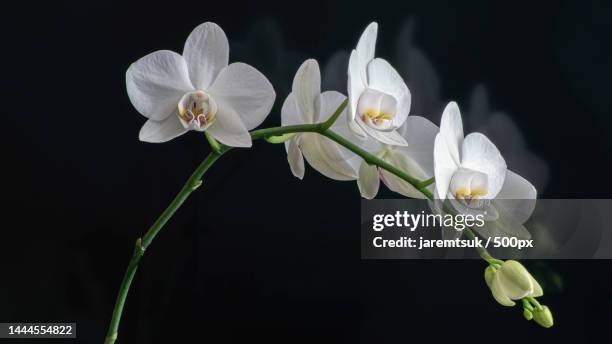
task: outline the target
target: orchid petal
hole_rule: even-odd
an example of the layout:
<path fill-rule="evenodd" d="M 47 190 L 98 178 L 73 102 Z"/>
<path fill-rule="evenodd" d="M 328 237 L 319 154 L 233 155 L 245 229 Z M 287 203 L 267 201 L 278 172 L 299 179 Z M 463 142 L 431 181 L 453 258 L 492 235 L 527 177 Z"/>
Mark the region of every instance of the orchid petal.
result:
<path fill-rule="evenodd" d="M 294 138 L 286 142 L 287 152 L 287 157 L 290 168 L 293 175 L 301 180 L 304 176 L 305 168 L 304 163 L 304 159 L 298 143 L 298 139 Z"/>
<path fill-rule="evenodd" d="M 139 136 L 140 141 L 154 143 L 159 143 L 166 142 L 185 133 L 187 131 L 180 122 L 177 116 L 173 115 L 161 121 L 157 121 L 150 119 L 144 124 L 140 131 Z"/>
<path fill-rule="evenodd" d="M 315 106 L 315 101 L 321 90 L 321 79 L 319 66 L 316 60 L 312 59 L 309 59 L 302 64 L 298 70 L 294 78 L 292 88 L 292 93 L 295 97 L 304 124 L 305 123 L 314 123 L 318 120 L 317 116 L 318 112 Z"/>
<path fill-rule="evenodd" d="M 436 184 L 436 189 L 438 197 L 442 200 L 446 199 L 452 177 L 455 172 L 459 167 L 453 159 L 446 143 L 441 133 L 436 135 L 434 146 L 434 168 Z"/>
<path fill-rule="evenodd" d="M 488 178 L 488 192 L 486 196 L 487 199 L 494 199 L 498 194 L 502 188 L 506 174 L 506 163 L 496 146 L 485 136 L 479 133 L 472 133 L 466 137 L 463 143 L 461 154 L 462 154 L 462 167 L 479 171 L 486 174 Z"/>
<path fill-rule="evenodd" d="M 370 127 L 366 124 L 359 118 L 355 120 L 364 132 L 365 131 L 368 135 L 382 143 L 395 146 L 407 146 L 408 144 L 404 138 L 396 130 L 390 131 L 379 131 Z"/>
<path fill-rule="evenodd" d="M 375 22 L 371 22 L 366 28 L 363 32 L 359 40 L 355 50 L 356 54 L 359 72 L 361 79 L 362 83 L 367 85 L 368 81 L 366 71 L 367 65 L 373 58 L 374 60 L 376 42 L 377 38 L 378 24 Z"/>
<path fill-rule="evenodd" d="M 360 66 L 357 52 L 354 49 L 351 53 L 349 60 L 348 75 L 348 86 L 349 108 L 349 119 L 354 121 L 356 113 L 358 100 L 360 96 L 367 87 L 367 80 L 361 77 L 361 73 L 365 73 L 366 69 L 366 65 Z M 361 136 L 365 136 L 362 130 L 355 133 Z"/>
<path fill-rule="evenodd" d="M 147 55 L 130 65 L 126 73 L 126 83 L 128 96 L 136 110 L 144 116 L 156 121 L 161 121 L 174 113 L 183 94 L 193 89 L 188 74 L 187 65 L 182 56 L 174 52 L 166 50 L 160 50 Z"/>
<path fill-rule="evenodd" d="M 378 167 L 374 165 L 370 165 L 363 161 L 360 167 L 359 172 L 359 177 L 357 181 L 358 186 L 361 194 L 363 198 L 369 199 L 373 199 L 377 195 L 379 188 L 380 180 L 378 171 Z"/>
<path fill-rule="evenodd" d="M 275 92 L 271 84 L 263 74 L 253 67 L 244 63 L 232 63 L 221 71 L 211 87 L 210 86 L 209 92 L 217 102 L 223 102 L 230 105 L 233 110 L 239 115 L 242 122 L 248 130 L 252 130 L 263 122 L 271 110 L 275 99 Z"/>
<path fill-rule="evenodd" d="M 380 58 L 376 58 L 369 63 L 367 67 L 368 81 L 368 87 L 385 93 L 394 97 L 397 102 L 397 112 L 392 121 L 392 125 L 396 128 L 401 126 L 405 121 L 409 114 L 411 102 L 411 95 L 409 90 L 401 76 L 398 73 L 386 60 Z"/>
<path fill-rule="evenodd" d="M 205 90 L 213 83 L 222 69 L 228 65 L 229 57 L 229 44 L 226 36 L 223 30 L 215 23 L 207 22 L 200 25 L 193 30 L 188 37 L 185 43 L 183 51 L 183 55 L 187 63 L 189 71 L 189 76 L 193 84 L 196 89 Z"/>
<path fill-rule="evenodd" d="M 251 137 L 240 117 L 231 106 L 223 102 L 218 102 L 219 108 L 215 118 L 215 122 L 207 129 L 207 132 L 220 142 L 226 145 L 234 147 L 252 147 L 252 142 Z"/>
<path fill-rule="evenodd" d="M 426 173 L 426 178 L 431 178 L 434 174 L 434 157 L 432 153 L 434 146 L 436 137 L 440 129 L 434 123 L 423 117 L 410 115 L 400 130 L 404 132 L 402 136 L 406 139 L 408 146 L 404 147 L 397 147 L 396 150 L 403 152 L 412 158 Z"/>
<path fill-rule="evenodd" d="M 347 118 L 347 124 L 352 133 L 358 137 L 363 140 L 366 140 L 368 137 L 367 133 L 361 128 L 363 127 L 356 122 L 359 121 L 355 118 L 351 119 L 349 114 Z"/>
<path fill-rule="evenodd" d="M 517 223 L 522 224 L 526 222 L 531 216 L 535 208 L 537 192 L 534 186 L 528 181 L 513 171 L 507 170 L 503 185 L 494 202 L 499 209 L 507 216 Z"/>
<path fill-rule="evenodd" d="M 402 171 L 419 179 L 424 179 L 428 178 L 422 167 L 417 164 L 411 157 L 404 153 L 399 151 L 391 151 L 385 156 L 384 160 Z M 424 194 L 419 191 L 413 186 L 404 180 L 392 173 L 382 169 L 381 176 L 384 183 L 390 190 L 401 194 L 407 197 L 423 199 L 426 198 Z"/>
<path fill-rule="evenodd" d="M 450 102 L 444 109 L 440 124 L 440 133 L 446 145 L 451 158 L 452 158 L 458 166 L 461 163 L 460 148 L 462 146 L 464 137 L 463 126 L 460 111 L 458 105 L 454 102 Z"/>
<path fill-rule="evenodd" d="M 357 179 L 357 174 L 353 167 L 346 161 L 346 158 L 337 143 L 327 138 L 317 134 L 311 133 L 301 134 L 300 147 L 305 158 L 311 166 L 324 175 L 329 178 L 340 181 L 353 180 Z"/>
<path fill-rule="evenodd" d="M 284 126 L 304 124 L 304 123 L 300 115 L 300 111 L 297 104 L 295 95 L 292 93 L 290 93 L 285 100 L 282 106 L 281 111 L 281 125 Z"/>
<path fill-rule="evenodd" d="M 352 172 L 351 175 L 356 177 L 358 168 L 361 161 L 360 157 L 344 147 L 328 139 L 323 139 L 321 142 L 324 149 L 329 149 L 328 155 L 331 157 L 336 157 L 336 160 L 340 159 L 348 163 L 351 167 Z M 346 96 L 336 91 L 326 91 L 321 94 L 320 99 L 320 108 L 319 115 L 320 121 L 327 121 L 345 100 Z M 346 107 L 329 129 L 333 131 L 349 141 L 365 149 L 368 148 L 366 142 L 352 133 L 345 120 L 347 113 Z"/>

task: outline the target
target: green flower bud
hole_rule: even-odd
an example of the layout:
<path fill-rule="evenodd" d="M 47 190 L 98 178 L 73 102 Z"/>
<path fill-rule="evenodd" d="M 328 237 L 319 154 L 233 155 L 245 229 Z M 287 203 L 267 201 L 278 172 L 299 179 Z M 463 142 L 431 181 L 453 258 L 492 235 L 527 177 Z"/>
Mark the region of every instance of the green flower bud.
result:
<path fill-rule="evenodd" d="M 491 265 L 489 265 L 485 270 L 484 276 L 485 280 L 485 281 L 488 287 L 491 288 L 491 284 L 493 280 L 496 269 Z"/>
<path fill-rule="evenodd" d="M 543 295 L 543 291 L 539 284 L 523 266 L 518 262 L 513 260 L 509 260 L 502 263 L 498 270 L 490 266 L 485 270 L 485 280 L 490 288 L 495 299 L 501 304 L 505 306 L 515 306 L 514 300 L 518 300 L 527 297 L 537 297 Z"/>
<path fill-rule="evenodd" d="M 535 308 L 533 311 L 533 320 L 541 326 L 547 328 L 549 328 L 553 326 L 554 322 L 552 314 L 550 310 L 547 306 L 543 305 L 542 304 L 541 309 Z"/>
<path fill-rule="evenodd" d="M 529 310 L 525 308 L 523 312 L 523 315 L 526 320 L 528 320 L 528 321 L 533 319 L 533 313 Z"/>

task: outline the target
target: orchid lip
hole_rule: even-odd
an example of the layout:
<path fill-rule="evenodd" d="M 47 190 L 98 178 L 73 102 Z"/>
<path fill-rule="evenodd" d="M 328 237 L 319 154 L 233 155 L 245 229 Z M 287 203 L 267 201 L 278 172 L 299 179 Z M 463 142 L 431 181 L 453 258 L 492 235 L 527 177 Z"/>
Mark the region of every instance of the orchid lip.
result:
<path fill-rule="evenodd" d="M 199 131 L 204 131 L 214 123 L 216 119 L 216 115 L 218 108 L 216 103 L 211 95 L 201 90 L 197 90 L 185 94 L 178 103 L 178 111 L 177 115 L 183 126 L 187 129 Z"/>
<path fill-rule="evenodd" d="M 360 96 L 357 105 L 357 112 L 361 121 L 371 128 L 381 131 L 390 131 L 394 130 L 393 121 L 397 112 L 397 100 L 392 96 L 386 93 L 372 89 L 366 89 Z"/>
<path fill-rule="evenodd" d="M 450 184 L 450 191 L 454 198 L 462 202 L 467 206 L 471 208 L 479 208 L 485 205 L 484 198 L 488 193 L 488 177 L 485 173 L 465 168 L 459 168 L 452 176 Z"/>

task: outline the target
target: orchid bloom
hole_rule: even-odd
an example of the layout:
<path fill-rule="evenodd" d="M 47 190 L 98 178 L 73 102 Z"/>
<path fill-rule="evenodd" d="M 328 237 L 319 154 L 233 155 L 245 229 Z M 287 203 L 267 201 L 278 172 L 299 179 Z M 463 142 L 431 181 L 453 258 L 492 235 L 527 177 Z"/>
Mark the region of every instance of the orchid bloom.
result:
<path fill-rule="evenodd" d="M 423 117 L 417 116 L 410 116 L 399 130 L 409 146 L 394 146 L 381 143 L 375 140 L 371 139 L 362 144 L 367 151 L 416 178 L 426 180 L 432 177 L 434 169 L 432 150 L 438 129 L 436 125 Z M 369 165 L 364 161 L 360 165 L 358 184 L 362 197 L 372 199 L 377 195 L 381 179 L 390 190 L 412 198 L 427 198 L 423 194 L 410 184 L 392 173 L 386 170 L 373 165 Z"/>
<path fill-rule="evenodd" d="M 509 234 L 513 236 L 530 237 L 529 232 L 522 226 L 533 213 L 537 191 L 531 183 L 517 174 L 507 169 L 506 162 L 497 148 L 486 136 L 480 133 L 472 133 L 464 137 L 462 119 L 458 105 L 451 101 L 444 110 L 440 126 L 440 132 L 436 137 L 434 147 L 434 163 L 436 186 L 436 196 L 440 201 L 448 198 L 456 209 L 462 212 L 484 211 L 488 223 L 483 227 L 474 227 L 475 231 L 484 236 Z"/>
<path fill-rule="evenodd" d="M 260 125 L 271 110 L 275 97 L 275 93 L 271 84 L 262 74 L 250 65 L 242 63 L 233 63 L 228 65 L 229 53 L 229 45 L 224 31 L 216 24 L 208 22 L 197 26 L 187 38 L 182 55 L 168 50 L 157 51 L 143 57 L 129 67 L 126 74 L 127 92 L 134 107 L 148 120 L 140 130 L 139 139 L 146 142 L 166 142 L 190 130 L 206 132 L 223 144 L 236 147 L 251 147 L 252 141 L 248 131 Z"/>
<path fill-rule="evenodd" d="M 393 145 L 406 146 L 407 142 L 396 130 L 405 122 L 409 114 L 411 102 L 411 94 L 403 79 L 398 73 L 386 60 L 374 57 L 378 25 L 374 21 L 365 29 L 356 47 L 350 55 L 348 73 L 349 117 L 349 126 L 360 138 L 369 136 L 385 144 Z"/>
<path fill-rule="evenodd" d="M 286 99 L 281 110 L 281 122 L 283 126 L 302 124 L 311 124 L 325 121 L 332 115 L 347 97 L 336 91 L 328 91 L 321 93 L 321 78 L 319 66 L 316 60 L 311 59 L 306 61 L 300 66 L 293 80 L 292 91 Z M 304 175 L 304 157 L 311 166 L 327 177 L 337 180 L 353 180 L 357 179 L 356 163 L 359 158 L 348 150 L 329 139 L 316 133 L 298 133 L 285 143 L 289 165 L 293 174 L 301 180 Z M 344 136 L 350 133 L 347 126 L 346 121 L 336 120 L 331 129 Z M 341 115 L 346 117 L 346 108 Z"/>

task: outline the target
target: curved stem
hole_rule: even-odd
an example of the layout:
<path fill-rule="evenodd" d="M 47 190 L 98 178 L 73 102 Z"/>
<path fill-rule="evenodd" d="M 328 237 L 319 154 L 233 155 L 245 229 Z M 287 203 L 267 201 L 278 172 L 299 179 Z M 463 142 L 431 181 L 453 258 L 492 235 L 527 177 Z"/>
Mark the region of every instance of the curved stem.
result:
<path fill-rule="evenodd" d="M 204 174 L 217 159 L 230 148 L 223 147 L 218 151 L 212 151 L 191 175 L 181 190 L 142 238 L 137 239 L 134 251 L 127 268 L 121 283 L 106 338 L 104 344 L 112 344 L 116 341 L 118 333 L 118 329 L 124 305 L 133 279 L 138 267 L 140 260 L 144 254 L 146 249 L 167 222 L 193 191 L 197 189 L 202 183 L 201 178 Z"/>
<path fill-rule="evenodd" d="M 113 344 L 117 338 L 119 325 L 126 298 L 140 261 L 146 250 L 163 227 L 194 190 L 202 184 L 201 178 L 217 159 L 233 147 L 218 144 L 214 138 L 206 136 L 213 150 L 192 174 L 177 195 L 142 238 L 137 239 L 135 249 L 121 283 L 106 338 L 104 344 Z M 252 140 L 265 139 L 274 143 L 278 140 L 269 138 L 295 133 L 313 132 L 324 136 L 336 142 L 361 157 L 367 163 L 384 169 L 402 179 L 424 194 L 428 199 L 433 200 L 434 195 L 426 188 L 434 182 L 434 177 L 427 180 L 420 180 L 408 174 L 396 167 L 368 152 L 330 129 L 334 122 L 342 112 L 347 104 L 346 99 L 327 121 L 320 123 L 275 127 L 255 130 L 250 133 Z M 501 261 L 493 258 L 485 248 L 480 247 L 476 249 L 480 256 L 490 264 L 501 263 Z M 474 233 L 467 227 L 464 231 L 469 238 L 474 238 Z"/>

